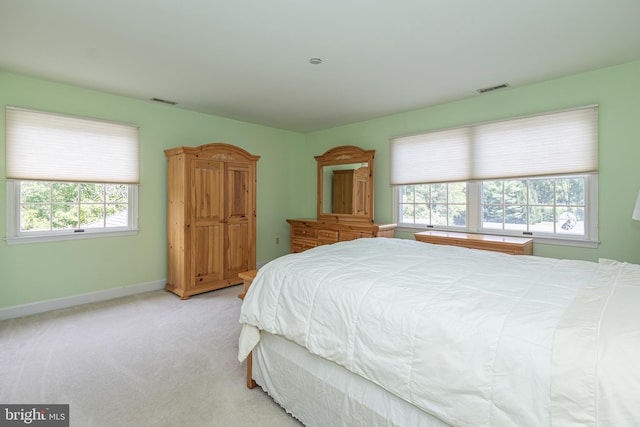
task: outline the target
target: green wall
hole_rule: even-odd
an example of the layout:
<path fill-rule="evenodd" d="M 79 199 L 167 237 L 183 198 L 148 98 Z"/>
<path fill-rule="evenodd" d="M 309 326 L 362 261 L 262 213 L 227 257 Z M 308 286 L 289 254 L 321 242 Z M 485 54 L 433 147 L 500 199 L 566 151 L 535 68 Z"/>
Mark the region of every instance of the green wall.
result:
<path fill-rule="evenodd" d="M 392 193 L 389 183 L 389 137 L 414 133 L 430 130 L 586 105 L 599 104 L 599 237 L 601 244 L 595 249 L 535 244 L 534 255 L 595 261 L 599 258 L 610 258 L 640 264 L 640 221 L 632 221 L 631 216 L 640 187 L 640 61 L 630 63 L 544 82 L 519 88 L 515 87 L 458 101 L 368 121 L 316 132 L 307 135 L 308 158 L 321 153 L 334 146 L 348 144 L 376 150 L 375 165 L 375 218 L 377 222 L 392 222 Z M 411 233 L 397 232 L 396 237 L 413 238 Z"/>
<path fill-rule="evenodd" d="M 162 280 L 166 279 L 166 159 L 162 150 L 177 146 L 194 146 L 214 142 L 233 144 L 261 157 L 258 164 L 257 229 L 257 263 L 265 262 L 288 252 L 288 225 L 283 219 L 297 211 L 294 194 L 300 189 L 315 183 L 301 181 L 303 166 L 297 160 L 306 156 L 304 135 L 182 110 L 170 106 L 126 98 L 6 73 L 0 73 L 0 107 L 12 106 L 77 115 L 137 124 L 140 130 L 139 235 L 126 237 L 113 237 L 72 241 L 9 245 L 0 240 L 0 308 Z M 0 236 L 6 236 L 6 191 L 4 110 L 0 122 Z M 278 236 L 281 244 L 275 243 Z"/>
<path fill-rule="evenodd" d="M 0 73 L 0 104 L 133 123 L 140 126 L 140 149 L 139 234 L 134 236 L 16 245 L 0 242 L 0 308 L 163 280 L 166 276 L 166 161 L 162 150 L 179 145 L 194 146 L 214 142 L 234 144 L 262 157 L 258 164 L 258 213 L 257 260 L 262 263 L 288 252 L 288 226 L 284 219 L 294 217 L 314 217 L 316 212 L 315 161 L 313 157 L 339 145 L 353 145 L 376 150 L 375 177 L 375 214 L 377 222 L 390 222 L 392 218 L 392 193 L 389 183 L 389 138 L 393 136 L 590 104 L 600 105 L 599 248 L 593 249 L 536 244 L 535 255 L 588 260 L 607 258 L 640 263 L 640 221 L 631 221 L 631 214 L 640 186 L 640 88 L 640 61 L 630 63 L 519 88 L 513 88 L 409 112 L 311 133 L 306 135 L 182 110 L 173 107 L 107 94 L 6 73 Z M 0 236 L 6 236 L 5 130 L 0 120 Z M 399 232 L 397 237 L 412 238 L 411 233 Z"/>

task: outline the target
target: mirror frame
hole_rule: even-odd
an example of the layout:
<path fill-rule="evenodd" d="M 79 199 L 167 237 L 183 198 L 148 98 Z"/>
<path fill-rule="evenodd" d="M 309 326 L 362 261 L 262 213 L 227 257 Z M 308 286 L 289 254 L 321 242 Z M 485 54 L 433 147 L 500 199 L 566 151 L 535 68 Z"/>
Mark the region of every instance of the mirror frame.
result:
<path fill-rule="evenodd" d="M 346 145 L 336 147 L 326 151 L 323 155 L 315 156 L 317 163 L 317 219 L 322 220 L 337 222 L 373 223 L 374 213 L 374 160 L 375 150 L 365 150 L 355 146 Z M 369 165 L 369 174 L 367 184 L 368 191 L 366 203 L 366 211 L 365 215 L 342 214 L 323 212 L 323 168 L 327 166 L 331 166 L 355 163 L 366 163 Z"/>

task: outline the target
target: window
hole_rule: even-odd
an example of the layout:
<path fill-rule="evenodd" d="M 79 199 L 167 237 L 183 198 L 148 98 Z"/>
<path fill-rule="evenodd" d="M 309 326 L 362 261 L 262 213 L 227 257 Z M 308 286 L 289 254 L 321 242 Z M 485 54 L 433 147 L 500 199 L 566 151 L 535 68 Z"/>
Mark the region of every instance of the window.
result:
<path fill-rule="evenodd" d="M 458 227 L 466 228 L 467 222 L 467 183 L 441 183 L 439 184 L 421 184 L 401 187 L 399 205 L 401 223 L 427 225 L 431 226 Z"/>
<path fill-rule="evenodd" d="M 14 243 L 134 234 L 137 230 L 138 138 L 138 127 L 128 125 L 7 107 L 6 111 L 7 125 L 7 242 Z"/>
<path fill-rule="evenodd" d="M 536 234 L 586 236 L 585 220 L 587 208 L 585 193 L 587 177 L 583 176 L 572 177 L 541 178 L 488 181 L 482 182 L 482 197 L 481 201 L 482 217 L 481 229 L 491 231 L 496 230 L 513 231 Z"/>
<path fill-rule="evenodd" d="M 396 187 L 394 222 L 400 227 L 416 229 L 428 228 L 533 237 L 537 240 L 549 243 L 565 243 L 582 246 L 594 246 L 597 241 L 597 174 L 530 178 L 459 183 L 422 184 L 401 186 Z"/>
<path fill-rule="evenodd" d="M 483 233 L 533 236 L 537 241 L 593 247 L 597 246 L 597 106 L 443 130 L 391 139 L 391 177 L 394 188 L 394 221 L 401 227 L 416 229 L 425 228 L 438 228 Z"/>
<path fill-rule="evenodd" d="M 65 230 L 104 229 L 109 228 L 128 227 L 130 221 L 128 217 L 129 207 L 129 186 L 122 184 L 79 183 L 69 183 L 38 181 L 20 181 L 19 199 L 20 211 L 20 232 Z"/>

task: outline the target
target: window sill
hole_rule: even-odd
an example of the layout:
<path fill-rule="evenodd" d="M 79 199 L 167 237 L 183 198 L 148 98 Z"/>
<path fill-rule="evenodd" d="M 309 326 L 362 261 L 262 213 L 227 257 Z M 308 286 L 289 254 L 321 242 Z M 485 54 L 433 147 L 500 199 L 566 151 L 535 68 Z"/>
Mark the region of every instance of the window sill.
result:
<path fill-rule="evenodd" d="M 59 241 L 79 240 L 111 237 L 132 236 L 138 234 L 138 229 L 131 230 L 98 231 L 78 233 L 67 233 L 44 235 L 23 236 L 15 237 L 10 237 L 4 238 L 8 245 L 24 244 L 48 242 Z"/>
<path fill-rule="evenodd" d="M 596 240 L 554 237 L 546 236 L 530 236 L 519 233 L 501 233 L 497 232 L 487 233 L 469 231 L 469 230 L 461 228 L 443 227 L 434 228 L 405 226 L 399 225 L 396 229 L 396 231 L 414 234 L 413 233 L 431 230 L 435 230 L 467 233 L 472 234 L 480 234 L 506 236 L 525 238 L 532 238 L 534 243 L 549 245 L 567 246 L 587 248 L 591 248 L 596 249 L 600 242 Z"/>

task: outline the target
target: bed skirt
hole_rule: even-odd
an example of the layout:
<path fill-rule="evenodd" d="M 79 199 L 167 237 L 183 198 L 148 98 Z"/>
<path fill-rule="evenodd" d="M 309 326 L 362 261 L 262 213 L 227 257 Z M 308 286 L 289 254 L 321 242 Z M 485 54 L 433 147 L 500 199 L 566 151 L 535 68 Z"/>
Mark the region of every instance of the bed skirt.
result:
<path fill-rule="evenodd" d="M 376 385 L 334 363 L 311 354 L 301 347 L 281 337 L 262 332 L 260 341 L 253 351 L 253 379 L 279 404 L 289 413 L 308 427 L 344 426 L 354 427 L 393 426 L 404 427 L 408 426 L 445 427 L 447 424 Z"/>

